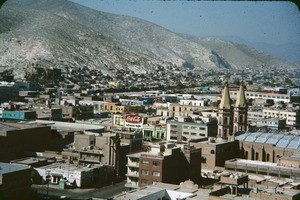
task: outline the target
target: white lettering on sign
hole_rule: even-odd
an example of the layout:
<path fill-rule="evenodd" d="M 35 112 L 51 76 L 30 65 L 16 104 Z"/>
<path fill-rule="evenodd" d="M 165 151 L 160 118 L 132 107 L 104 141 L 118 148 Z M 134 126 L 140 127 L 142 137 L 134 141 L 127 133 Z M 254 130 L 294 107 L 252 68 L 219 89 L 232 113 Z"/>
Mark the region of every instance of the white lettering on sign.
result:
<path fill-rule="evenodd" d="M 126 122 L 130 123 L 137 124 L 142 122 L 142 117 L 137 115 L 126 115 L 126 119 L 125 117 Z"/>

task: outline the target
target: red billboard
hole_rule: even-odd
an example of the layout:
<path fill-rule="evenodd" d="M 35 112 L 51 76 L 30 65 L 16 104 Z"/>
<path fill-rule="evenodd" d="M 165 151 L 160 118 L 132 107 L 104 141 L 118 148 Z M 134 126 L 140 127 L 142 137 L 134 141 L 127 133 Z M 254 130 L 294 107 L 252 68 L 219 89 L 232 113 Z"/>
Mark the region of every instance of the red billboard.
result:
<path fill-rule="evenodd" d="M 126 115 L 125 118 L 125 127 L 141 128 L 143 123 L 143 117 L 138 115 L 132 114 L 128 114 L 130 115 Z"/>

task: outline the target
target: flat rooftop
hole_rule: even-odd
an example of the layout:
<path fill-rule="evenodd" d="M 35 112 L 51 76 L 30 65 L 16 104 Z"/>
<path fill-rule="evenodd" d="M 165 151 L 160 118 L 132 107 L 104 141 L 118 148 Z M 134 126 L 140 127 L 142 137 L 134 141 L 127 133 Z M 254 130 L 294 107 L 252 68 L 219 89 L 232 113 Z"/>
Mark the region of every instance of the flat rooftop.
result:
<path fill-rule="evenodd" d="M 196 190 L 188 187 L 185 187 L 184 184 L 176 185 L 157 182 L 152 185 L 147 186 L 118 195 L 113 198 L 113 199 L 117 200 L 126 199 L 155 199 L 158 197 L 154 194 L 160 193 L 168 199 L 179 199 L 177 200 L 184 199 L 208 199 L 209 197 L 209 190 L 198 189 L 198 185 Z"/>
<path fill-rule="evenodd" d="M 5 163 L 0 163 L 0 174 L 6 174 L 19 171 L 24 170 L 30 169 L 28 168 L 30 167 L 23 165 L 11 164 Z"/>
<path fill-rule="evenodd" d="M 9 125 L 5 123 L 0 123 L 0 131 L 8 131 L 13 130 L 17 130 L 20 129 L 13 126 Z"/>
<path fill-rule="evenodd" d="M 89 171 L 94 167 L 86 167 L 73 164 L 59 163 L 55 163 L 41 167 L 38 168 L 48 170 L 53 169 L 57 169 L 65 171 L 75 171 L 80 172 L 85 171 Z"/>
<path fill-rule="evenodd" d="M 36 121 L 31 121 L 30 124 L 35 124 L 46 125 L 50 126 L 55 129 L 61 130 L 74 131 L 78 131 L 95 130 L 104 130 L 104 126 L 97 125 L 81 124 L 76 123 L 60 122 L 56 121 L 38 120 L 34 120 Z"/>
<path fill-rule="evenodd" d="M 36 124 L 28 122 L 23 121 L 21 122 L 0 122 L 0 131 L 7 131 L 16 130 L 32 128 L 39 127 L 44 127 L 47 125 L 41 124 Z"/>

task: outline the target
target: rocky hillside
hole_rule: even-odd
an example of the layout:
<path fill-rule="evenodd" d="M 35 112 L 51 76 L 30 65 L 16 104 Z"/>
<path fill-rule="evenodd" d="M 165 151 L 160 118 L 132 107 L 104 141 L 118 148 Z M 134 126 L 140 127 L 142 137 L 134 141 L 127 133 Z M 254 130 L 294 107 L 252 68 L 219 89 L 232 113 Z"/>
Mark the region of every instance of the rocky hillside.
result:
<path fill-rule="evenodd" d="M 176 65 L 180 67 L 188 67 L 200 71 L 231 69 L 241 69 L 245 66 L 252 68 L 256 66 L 265 65 L 289 68 L 293 69 L 297 66 L 287 63 L 246 46 L 211 38 L 202 39 L 187 37 L 170 31 L 152 23 L 132 17 L 117 15 L 96 11 L 65 0 L 9 0 L 0 8 L 0 71 L 9 68 L 14 68 L 16 75 L 23 77 L 25 71 L 33 71 L 35 66 L 63 68 L 87 66 L 109 72 L 109 69 L 119 69 L 124 68 L 139 73 L 155 70 L 159 67 L 166 67 L 172 65 Z"/>

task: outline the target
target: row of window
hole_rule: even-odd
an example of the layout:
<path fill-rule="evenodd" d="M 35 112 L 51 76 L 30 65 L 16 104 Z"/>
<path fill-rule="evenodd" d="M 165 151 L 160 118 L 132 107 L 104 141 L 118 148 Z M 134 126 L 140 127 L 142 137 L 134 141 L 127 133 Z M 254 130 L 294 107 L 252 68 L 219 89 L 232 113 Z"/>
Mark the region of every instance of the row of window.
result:
<path fill-rule="evenodd" d="M 188 133 L 190 132 L 183 132 L 183 135 L 189 135 L 192 134 L 190 135 L 195 136 L 198 134 L 194 132 Z M 206 134 L 202 133 L 199 133 L 199 137 L 200 136 L 206 137 Z"/>
<path fill-rule="evenodd" d="M 149 160 L 143 160 L 141 161 L 142 165 L 149 165 L 150 164 Z M 160 166 L 160 161 L 152 161 L 152 165 L 155 166 Z"/>
<path fill-rule="evenodd" d="M 203 127 L 189 126 L 183 126 L 184 129 L 188 129 L 199 130 L 204 130 L 207 128 Z"/>
<path fill-rule="evenodd" d="M 249 96 L 251 97 L 255 96 L 253 97 L 260 97 L 269 98 L 284 99 L 289 99 L 289 96 L 285 95 L 281 96 L 277 95 L 278 96 L 263 94 L 252 94 L 246 93 L 246 96 L 249 97 Z M 237 93 L 235 92 L 232 94 L 237 95 Z"/>
<path fill-rule="evenodd" d="M 278 115 L 288 117 L 286 116 L 291 117 L 293 116 L 290 114 L 286 115 L 288 114 L 276 113 L 272 112 L 274 113 L 268 112 L 264 112 L 264 115 L 268 115 L 266 114 L 271 115 Z"/>
<path fill-rule="evenodd" d="M 149 174 L 149 170 L 145 169 L 142 169 L 141 172 L 142 175 L 147 175 L 151 174 L 150 172 Z M 159 177 L 160 176 L 160 172 L 156 171 L 152 171 L 152 175 L 153 176 Z"/>

